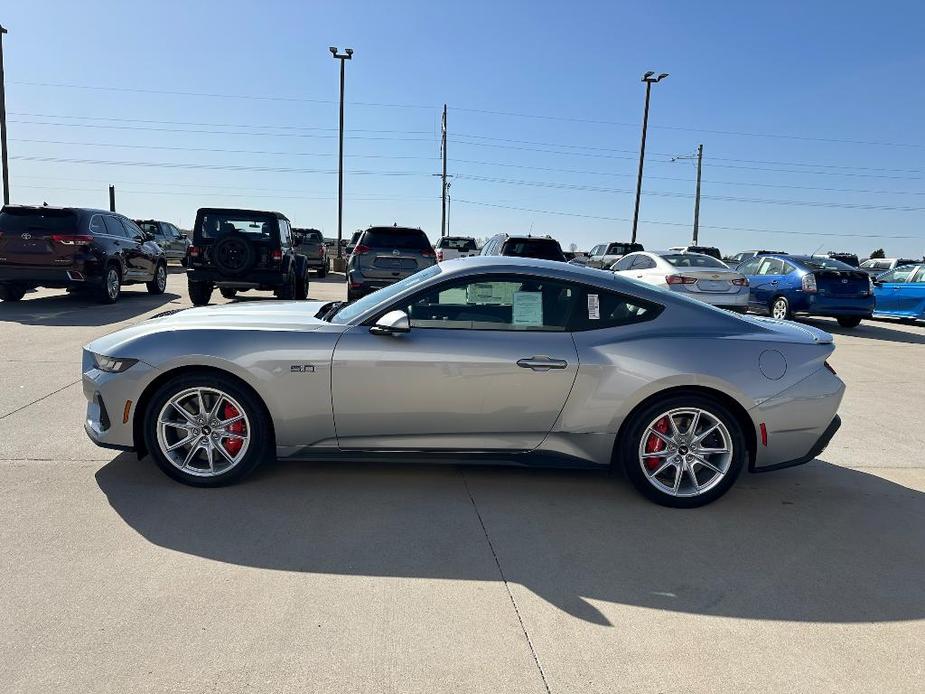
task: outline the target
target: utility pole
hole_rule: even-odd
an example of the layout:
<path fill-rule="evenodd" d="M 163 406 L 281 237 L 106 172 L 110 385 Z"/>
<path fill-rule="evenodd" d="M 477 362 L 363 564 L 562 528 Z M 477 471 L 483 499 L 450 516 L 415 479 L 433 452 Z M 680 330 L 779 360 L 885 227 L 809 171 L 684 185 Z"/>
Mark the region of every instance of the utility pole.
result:
<path fill-rule="evenodd" d="M 643 172 L 650 98 L 651 85 L 660 81 L 669 75 L 666 73 L 661 73 L 656 77 L 654 71 L 647 71 L 640 80 L 646 83 L 644 114 L 642 130 L 641 143 L 634 211 L 631 242 L 636 243 Z"/>
<path fill-rule="evenodd" d="M 111 212 L 116 212 L 115 194 L 115 186 L 110 184 L 109 189 L 109 208 Z"/>
<path fill-rule="evenodd" d="M 446 236 L 450 236 L 450 229 L 451 197 L 449 191 L 451 184 L 449 182 L 445 184 L 446 194 L 446 201 L 447 205 L 446 212 Z"/>
<path fill-rule="evenodd" d="M 340 60 L 340 98 L 339 121 L 339 161 L 338 184 L 338 219 L 337 252 L 334 264 L 334 271 L 343 271 L 345 267 L 341 242 L 342 238 L 343 185 L 343 154 L 344 132 L 344 103 L 345 81 L 345 61 L 352 59 L 353 49 L 347 48 L 343 54 L 339 53 L 337 48 L 332 46 L 329 50 L 334 58 Z"/>
<path fill-rule="evenodd" d="M 703 153 L 703 145 L 699 143 L 697 153 L 697 164 L 696 187 L 694 213 L 693 240 L 693 245 L 698 245 L 699 223 L 701 188 L 702 159 Z"/>
<path fill-rule="evenodd" d="M 5 96 L 5 81 L 3 59 L 3 35 L 9 32 L 0 25 L 0 158 L 2 165 L 3 201 L 5 205 L 10 203 L 7 139 L 7 130 Z"/>
<path fill-rule="evenodd" d="M 447 201 L 448 194 L 447 173 L 447 107 L 444 103 L 442 118 L 442 140 L 441 144 L 442 160 L 442 199 L 441 222 L 441 238 L 448 234 Z"/>

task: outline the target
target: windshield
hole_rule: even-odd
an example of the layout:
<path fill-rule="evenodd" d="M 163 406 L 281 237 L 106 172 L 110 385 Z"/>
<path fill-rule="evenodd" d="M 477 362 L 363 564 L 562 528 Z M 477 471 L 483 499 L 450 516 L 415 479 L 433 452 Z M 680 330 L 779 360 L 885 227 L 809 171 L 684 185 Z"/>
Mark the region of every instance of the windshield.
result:
<path fill-rule="evenodd" d="M 431 248 L 429 240 L 421 230 L 412 230 L 390 229 L 370 229 L 366 231 L 358 243 L 371 248 L 404 249 L 422 250 Z"/>
<path fill-rule="evenodd" d="M 275 235 L 277 227 L 276 218 L 271 216 L 258 214 L 249 215 L 231 212 L 208 212 L 202 214 L 201 223 L 196 233 L 203 239 L 215 238 L 228 233 L 244 233 L 250 235 L 269 238 Z"/>
<path fill-rule="evenodd" d="M 666 255 L 661 257 L 675 267 L 704 268 L 728 269 L 726 265 L 720 261 L 710 256 L 693 254 L 679 254 L 675 255 Z"/>
<path fill-rule="evenodd" d="M 0 230 L 7 232 L 30 232 L 39 235 L 62 231 L 76 231 L 78 223 L 77 215 L 73 211 L 48 208 L 25 208 L 5 207 L 0 214 Z"/>
<path fill-rule="evenodd" d="M 797 259 L 810 269 L 817 270 L 855 270 L 856 268 L 837 260 L 825 258 L 802 258 L 804 259 Z"/>
<path fill-rule="evenodd" d="M 339 309 L 330 319 L 330 323 L 344 324 L 363 314 L 372 308 L 382 303 L 386 303 L 399 294 L 408 289 L 418 285 L 441 273 L 443 269 L 438 265 L 433 265 L 393 284 L 378 290 L 358 300 Z"/>
<path fill-rule="evenodd" d="M 323 237 L 319 231 L 308 230 L 308 231 L 301 232 L 303 237 L 304 241 L 308 242 L 323 243 Z"/>
<path fill-rule="evenodd" d="M 610 244 L 607 249 L 605 255 L 624 255 L 635 252 L 643 251 L 644 249 L 643 244 L 616 242 Z"/>

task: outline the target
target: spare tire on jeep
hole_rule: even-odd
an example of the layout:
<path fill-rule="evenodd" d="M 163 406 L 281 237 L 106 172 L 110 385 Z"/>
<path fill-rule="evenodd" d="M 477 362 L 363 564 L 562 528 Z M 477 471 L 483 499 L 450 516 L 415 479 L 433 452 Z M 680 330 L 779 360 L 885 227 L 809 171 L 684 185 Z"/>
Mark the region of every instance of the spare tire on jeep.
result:
<path fill-rule="evenodd" d="M 257 258 L 256 250 L 252 241 L 242 234 L 228 234 L 219 239 L 212 248 L 212 259 L 217 269 L 223 273 L 232 275 L 241 274 L 249 270 L 254 264 Z"/>

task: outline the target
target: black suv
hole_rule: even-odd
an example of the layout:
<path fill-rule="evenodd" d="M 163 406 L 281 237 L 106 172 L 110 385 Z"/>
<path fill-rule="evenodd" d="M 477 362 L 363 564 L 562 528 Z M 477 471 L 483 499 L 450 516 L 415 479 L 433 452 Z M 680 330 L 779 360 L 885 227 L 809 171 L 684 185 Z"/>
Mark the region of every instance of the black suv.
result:
<path fill-rule="evenodd" d="M 272 290 L 279 299 L 306 299 L 308 294 L 309 277 L 306 257 L 296 251 L 297 243 L 293 242 L 289 220 L 282 214 L 275 212 L 219 208 L 202 208 L 197 211 L 192 243 L 188 250 L 187 262 L 189 295 L 194 305 L 208 305 L 214 287 L 218 287 L 223 297 L 230 299 L 235 297 L 237 292 L 251 289 Z"/>
<path fill-rule="evenodd" d="M 144 231 L 163 249 L 168 260 L 175 260 L 184 263 L 190 243 L 187 235 L 168 222 L 156 220 L 135 220 L 136 224 Z"/>
<path fill-rule="evenodd" d="M 121 286 L 144 283 L 153 295 L 165 292 L 167 279 L 166 258 L 157 244 L 131 220 L 116 213 L 94 209 L 6 205 L 0 211 L 0 301 L 19 301 L 29 289 L 41 287 L 91 290 L 101 302 L 112 303 L 118 300 Z"/>
<path fill-rule="evenodd" d="M 494 236 L 485 243 L 481 250 L 481 255 L 494 255 L 533 258 L 565 262 L 565 257 L 558 241 L 548 236 L 539 237 L 528 235 L 519 236 L 501 233 Z"/>

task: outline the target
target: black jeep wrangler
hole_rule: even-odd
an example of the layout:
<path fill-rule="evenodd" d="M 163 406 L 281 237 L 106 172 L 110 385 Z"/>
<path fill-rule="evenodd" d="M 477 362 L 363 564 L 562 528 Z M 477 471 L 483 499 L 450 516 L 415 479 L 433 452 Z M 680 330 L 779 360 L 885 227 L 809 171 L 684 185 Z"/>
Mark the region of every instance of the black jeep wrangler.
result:
<path fill-rule="evenodd" d="M 297 252 L 298 242 L 293 241 L 289 220 L 281 213 L 248 210 L 217 208 L 201 208 L 197 213 L 192 242 L 187 257 L 189 295 L 194 305 L 208 305 L 214 287 L 218 287 L 223 297 L 230 299 L 235 297 L 237 292 L 251 289 L 272 290 L 279 299 L 306 299 L 308 294 L 309 276 L 306 256 Z"/>

